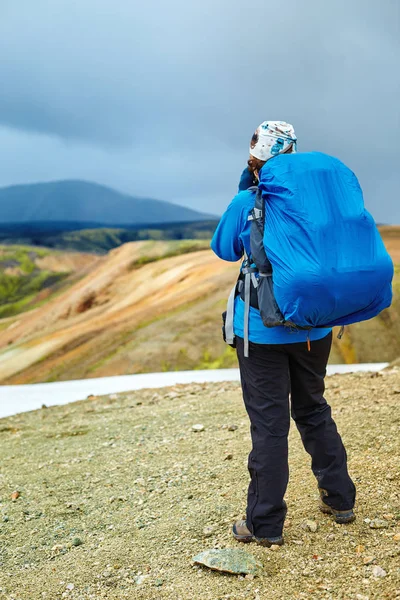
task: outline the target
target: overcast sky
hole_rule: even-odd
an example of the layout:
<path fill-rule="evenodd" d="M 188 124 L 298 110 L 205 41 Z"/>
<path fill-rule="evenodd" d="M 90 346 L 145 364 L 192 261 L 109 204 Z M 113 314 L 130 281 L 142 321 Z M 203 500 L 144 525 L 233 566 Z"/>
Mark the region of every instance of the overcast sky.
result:
<path fill-rule="evenodd" d="M 367 207 L 379 222 L 400 223 L 400 100 L 400 0 L 336 0 L 330 3 L 319 0 L 193 0 L 0 0 L 0 185 L 71 178 L 78 178 L 104 183 L 122 191 L 177 202 L 206 212 L 221 213 L 234 195 L 241 170 L 246 163 L 250 136 L 261 121 L 276 118 L 294 123 L 301 151 L 318 150 L 338 156 L 356 172 L 363 187 Z"/>

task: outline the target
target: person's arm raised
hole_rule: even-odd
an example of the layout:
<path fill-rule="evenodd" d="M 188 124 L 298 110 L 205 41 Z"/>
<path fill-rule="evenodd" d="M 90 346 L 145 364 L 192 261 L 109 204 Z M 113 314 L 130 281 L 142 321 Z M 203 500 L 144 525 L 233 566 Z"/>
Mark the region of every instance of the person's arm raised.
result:
<path fill-rule="evenodd" d="M 211 242 L 211 247 L 215 254 L 220 258 L 227 261 L 234 262 L 238 261 L 243 255 L 243 249 L 240 237 L 243 229 L 244 223 L 247 219 L 247 207 L 243 197 L 246 192 L 241 192 L 234 198 L 221 218 Z"/>

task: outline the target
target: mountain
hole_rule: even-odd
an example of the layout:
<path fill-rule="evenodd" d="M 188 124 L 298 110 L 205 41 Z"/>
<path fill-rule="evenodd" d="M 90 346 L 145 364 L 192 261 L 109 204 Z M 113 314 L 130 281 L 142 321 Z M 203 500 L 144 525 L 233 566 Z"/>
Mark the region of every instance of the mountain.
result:
<path fill-rule="evenodd" d="M 19 185 L 4 188 L 0 188 L 0 224 L 11 223 L 42 223 L 51 222 L 55 223 L 98 224 L 105 226 L 130 226 L 207 220 L 214 217 L 185 207 L 162 201 L 149 198 L 136 197 L 121 193 L 108 187 L 94 183 L 83 181 L 58 181 L 54 182 Z"/>

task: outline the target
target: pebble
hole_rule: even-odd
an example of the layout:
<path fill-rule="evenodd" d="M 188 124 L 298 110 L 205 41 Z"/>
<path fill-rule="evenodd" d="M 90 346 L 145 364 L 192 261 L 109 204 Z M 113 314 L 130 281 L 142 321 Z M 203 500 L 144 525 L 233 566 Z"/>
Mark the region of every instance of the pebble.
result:
<path fill-rule="evenodd" d="M 20 496 L 20 492 L 18 491 L 14 491 L 11 495 L 11 499 L 14 503 Z"/>
<path fill-rule="evenodd" d="M 270 546 L 270 550 L 275 552 L 280 550 L 281 546 L 274 544 Z"/>
<path fill-rule="evenodd" d="M 66 585 L 66 589 L 70 591 L 74 590 L 75 587 L 73 583 L 70 583 Z"/>
<path fill-rule="evenodd" d="M 211 537 L 213 534 L 215 530 L 215 528 L 211 526 L 206 526 L 208 527 L 204 527 L 203 532 L 204 537 Z"/>
<path fill-rule="evenodd" d="M 374 577 L 385 577 L 387 574 L 385 570 L 381 567 L 379 565 L 375 565 L 372 569 L 372 573 Z"/>
<path fill-rule="evenodd" d="M 157 587 L 161 587 L 163 584 L 164 583 L 162 579 L 156 579 L 155 582 L 155 586 Z"/>
<path fill-rule="evenodd" d="M 364 565 L 371 565 L 376 559 L 375 557 L 371 556 L 367 556 L 363 558 L 363 561 Z"/>
<path fill-rule="evenodd" d="M 315 521 L 309 520 L 307 520 L 302 523 L 302 528 L 306 530 L 314 533 L 317 531 L 318 527 L 317 523 Z"/>
<path fill-rule="evenodd" d="M 377 529 L 386 528 L 388 527 L 388 525 L 387 521 L 380 519 L 374 519 L 376 520 L 372 520 L 369 524 L 369 527 L 373 529 Z"/>
<path fill-rule="evenodd" d="M 228 426 L 228 431 L 234 431 L 238 429 L 238 426 L 234 424 Z"/>
<path fill-rule="evenodd" d="M 361 594 L 357 594 L 356 596 L 356 600 L 369 600 L 369 596 L 366 596 Z"/>
<path fill-rule="evenodd" d="M 400 533 L 396 533 L 393 537 L 393 540 L 396 541 L 400 541 Z"/>
<path fill-rule="evenodd" d="M 77 547 L 78 546 L 82 545 L 83 544 L 82 540 L 78 537 L 75 537 L 72 541 L 72 545 Z"/>
<path fill-rule="evenodd" d="M 360 554 L 364 552 L 365 550 L 365 546 L 361 545 L 357 545 L 355 550 L 357 554 Z"/>
<path fill-rule="evenodd" d="M 225 456 L 224 460 L 232 460 L 233 458 L 233 454 L 229 453 Z"/>
<path fill-rule="evenodd" d="M 205 431 L 204 430 L 205 428 L 203 424 L 194 424 L 192 427 L 192 431 L 197 432 Z"/>
<path fill-rule="evenodd" d="M 388 514 L 383 514 L 383 519 L 388 520 L 390 520 L 394 519 L 394 514 L 390 513 L 386 513 Z"/>

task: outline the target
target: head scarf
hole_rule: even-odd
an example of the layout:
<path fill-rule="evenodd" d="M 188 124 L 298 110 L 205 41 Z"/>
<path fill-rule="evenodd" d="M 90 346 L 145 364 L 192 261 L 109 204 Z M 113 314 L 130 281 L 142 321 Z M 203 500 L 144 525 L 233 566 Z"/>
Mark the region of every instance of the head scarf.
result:
<path fill-rule="evenodd" d="M 264 121 L 256 130 L 252 138 L 250 146 L 250 154 L 261 161 L 266 161 L 273 157 L 286 151 L 292 145 L 292 152 L 296 152 L 297 139 L 292 125 L 283 121 Z"/>

